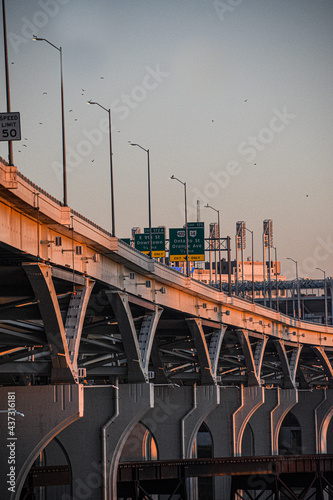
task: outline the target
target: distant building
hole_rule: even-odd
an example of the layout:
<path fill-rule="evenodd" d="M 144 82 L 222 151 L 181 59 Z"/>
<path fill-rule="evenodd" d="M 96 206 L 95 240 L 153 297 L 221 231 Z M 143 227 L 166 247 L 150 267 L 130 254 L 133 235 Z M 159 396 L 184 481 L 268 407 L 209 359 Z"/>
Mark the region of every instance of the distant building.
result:
<path fill-rule="evenodd" d="M 252 282 L 252 262 L 249 258 L 242 263 L 240 260 L 237 264 L 236 260 L 231 261 L 231 284 L 246 282 Z M 207 284 L 212 284 L 219 283 L 220 276 L 219 263 L 216 261 L 217 275 L 215 271 L 215 262 L 205 262 L 205 268 L 201 269 L 197 268 L 193 270 L 192 274 L 193 278 Z M 280 261 L 266 261 L 265 281 L 267 282 L 269 278 L 269 271 L 270 269 L 271 280 L 285 281 L 287 276 L 281 276 L 281 265 Z M 264 272 L 263 261 L 253 261 L 253 273 L 255 282 L 264 282 Z M 221 278 L 223 283 L 228 283 L 228 262 L 222 258 L 221 265 Z M 256 290 L 256 297 L 259 298 L 262 296 L 262 292 Z M 285 291 L 280 289 L 279 295 L 284 295 Z M 272 297 L 276 294 L 275 290 L 272 290 Z"/>

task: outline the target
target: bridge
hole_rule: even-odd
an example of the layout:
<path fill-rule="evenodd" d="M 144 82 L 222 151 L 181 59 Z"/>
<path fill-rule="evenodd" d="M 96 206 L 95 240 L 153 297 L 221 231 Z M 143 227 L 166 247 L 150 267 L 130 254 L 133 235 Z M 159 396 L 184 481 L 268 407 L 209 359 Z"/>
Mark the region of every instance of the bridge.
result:
<path fill-rule="evenodd" d="M 1 454 L 2 488 L 11 500 L 23 498 L 42 498 L 47 488 L 47 498 L 117 499 L 122 487 L 119 464 L 131 462 L 210 458 L 214 459 L 290 455 L 324 455 L 332 453 L 333 431 L 331 420 L 333 409 L 333 327 L 299 320 L 196 281 L 144 255 L 52 197 L 3 160 L 0 164 L 0 421 L 4 437 Z M 240 480 L 236 476 L 212 473 L 210 478 L 178 476 L 184 483 L 181 490 L 167 493 L 170 498 L 251 498 L 257 489 L 250 474 Z M 71 480 L 32 487 L 28 480 L 33 469 L 54 467 Z M 320 472 L 306 494 L 323 498 L 332 492 L 332 479 Z M 295 498 L 310 498 L 299 492 L 300 485 L 291 482 L 289 488 Z M 150 498 L 142 492 L 130 498 Z"/>

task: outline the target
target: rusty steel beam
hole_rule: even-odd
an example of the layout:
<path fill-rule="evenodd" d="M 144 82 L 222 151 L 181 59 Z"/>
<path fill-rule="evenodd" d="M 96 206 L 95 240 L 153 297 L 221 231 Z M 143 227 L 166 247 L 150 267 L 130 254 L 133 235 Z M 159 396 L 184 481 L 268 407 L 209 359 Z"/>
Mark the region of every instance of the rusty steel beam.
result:
<path fill-rule="evenodd" d="M 254 475 L 266 475 L 323 473 L 329 471 L 333 471 L 333 455 L 302 455 L 298 456 L 268 456 L 238 457 L 206 458 L 187 459 L 156 461 L 132 462 L 121 463 L 118 468 L 118 481 L 122 482 L 147 480 L 172 479 L 192 477 Z"/>

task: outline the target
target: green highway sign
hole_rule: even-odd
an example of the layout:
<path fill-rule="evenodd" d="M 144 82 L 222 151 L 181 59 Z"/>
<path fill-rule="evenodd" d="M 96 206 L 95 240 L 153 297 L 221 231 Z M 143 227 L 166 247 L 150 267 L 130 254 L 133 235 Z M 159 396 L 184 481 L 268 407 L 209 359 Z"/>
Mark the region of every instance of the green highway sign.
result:
<path fill-rule="evenodd" d="M 121 238 L 121 241 L 125 242 L 126 244 L 131 245 L 131 239 L 129 238 Z"/>
<path fill-rule="evenodd" d="M 158 228 L 151 228 L 152 236 L 152 257 L 155 258 L 161 257 L 165 257 L 165 229 L 157 227 Z M 143 253 L 149 255 L 149 228 L 145 228 L 143 233 L 135 234 L 135 248 Z"/>
<path fill-rule="evenodd" d="M 204 222 L 188 222 L 187 224 L 188 228 L 204 228 Z"/>
<path fill-rule="evenodd" d="M 204 240 L 204 223 L 188 223 L 188 255 L 189 261 L 205 261 Z M 180 261 L 186 261 L 186 245 L 185 228 L 169 228 L 169 247 L 170 251 L 169 256 L 171 262 Z"/>
<path fill-rule="evenodd" d="M 164 234 L 165 236 L 165 227 L 157 227 L 155 228 L 151 228 L 152 235 L 153 234 Z M 144 233 L 148 233 L 149 235 L 149 228 L 144 228 Z"/>

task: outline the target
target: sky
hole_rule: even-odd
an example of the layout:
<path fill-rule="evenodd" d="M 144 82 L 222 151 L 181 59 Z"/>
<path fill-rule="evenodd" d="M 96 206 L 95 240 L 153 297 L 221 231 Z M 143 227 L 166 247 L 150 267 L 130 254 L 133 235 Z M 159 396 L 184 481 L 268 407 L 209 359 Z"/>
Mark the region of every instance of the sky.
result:
<path fill-rule="evenodd" d="M 282 274 L 293 280 L 296 265 L 288 257 L 298 262 L 298 276 L 316 278 L 333 275 L 333 169 L 333 2 L 328 0 L 75 0 L 6 0 L 6 13 L 11 102 L 11 110 L 21 113 L 22 140 L 13 142 L 14 163 L 23 174 L 58 199 L 63 200 L 60 86 L 60 52 L 46 42 L 32 40 L 33 35 L 46 39 L 58 48 L 62 46 L 67 160 L 68 205 L 105 229 L 111 230 L 110 175 L 108 113 L 97 105 L 88 106 L 86 101 L 91 100 L 111 110 L 116 237 L 129 238 L 132 226 L 148 227 L 148 165 L 146 151 L 129 145 L 134 142 L 150 152 L 152 226 L 181 227 L 184 223 L 184 189 L 180 183 L 169 179 L 171 175 L 186 183 L 189 221 L 197 221 L 197 199 L 200 203 L 200 220 L 204 222 L 207 236 L 209 223 L 217 220 L 216 212 L 203 206 L 207 203 L 220 212 L 221 237 L 231 236 L 233 258 L 236 221 L 244 221 L 254 236 L 254 260 L 262 260 L 263 220 L 273 220 L 273 242 L 282 265 Z M 0 112 L 6 111 L 3 35 L 1 22 L 0 85 Z M 8 160 L 7 142 L 0 142 L 0 155 Z M 245 257 L 251 257 L 251 236 L 248 231 Z"/>

